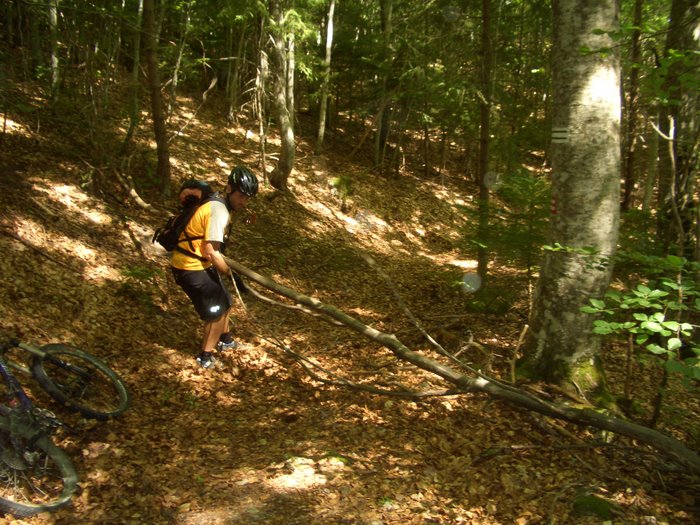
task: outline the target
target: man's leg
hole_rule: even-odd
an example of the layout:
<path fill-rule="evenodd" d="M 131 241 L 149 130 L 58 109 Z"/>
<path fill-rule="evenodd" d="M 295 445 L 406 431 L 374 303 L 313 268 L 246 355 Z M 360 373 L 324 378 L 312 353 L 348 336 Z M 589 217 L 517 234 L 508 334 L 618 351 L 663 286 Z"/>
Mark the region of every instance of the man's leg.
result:
<path fill-rule="evenodd" d="M 229 314 L 230 310 L 228 310 L 220 317 L 213 321 L 206 322 L 204 328 L 204 335 L 202 343 L 202 352 L 214 352 L 222 334 L 228 332 L 229 320 Z"/>

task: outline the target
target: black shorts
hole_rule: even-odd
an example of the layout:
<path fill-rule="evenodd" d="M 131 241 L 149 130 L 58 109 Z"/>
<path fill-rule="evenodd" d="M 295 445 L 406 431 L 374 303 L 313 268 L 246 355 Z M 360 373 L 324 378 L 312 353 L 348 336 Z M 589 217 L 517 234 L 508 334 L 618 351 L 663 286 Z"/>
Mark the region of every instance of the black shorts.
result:
<path fill-rule="evenodd" d="M 217 271 L 212 267 L 205 270 L 192 271 L 182 270 L 172 267 L 172 271 L 176 282 L 185 292 L 191 300 L 200 318 L 206 322 L 214 321 L 218 319 L 230 309 L 233 303 L 230 293 L 223 284 Z"/>

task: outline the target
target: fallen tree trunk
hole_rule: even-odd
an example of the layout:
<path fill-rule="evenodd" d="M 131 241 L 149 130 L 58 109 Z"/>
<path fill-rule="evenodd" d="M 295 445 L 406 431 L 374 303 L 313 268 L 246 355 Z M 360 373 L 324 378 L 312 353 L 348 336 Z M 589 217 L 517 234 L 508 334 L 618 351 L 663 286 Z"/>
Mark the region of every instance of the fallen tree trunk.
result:
<path fill-rule="evenodd" d="M 696 473 L 700 475 L 700 455 L 686 447 L 682 442 L 661 432 L 624 420 L 604 414 L 590 408 L 578 408 L 559 403 L 553 403 L 539 398 L 527 392 L 484 375 L 477 377 L 470 377 L 446 365 L 412 350 L 407 347 L 394 335 L 379 331 L 346 314 L 338 309 L 317 299 L 307 296 L 265 277 L 233 260 L 226 258 L 227 264 L 236 272 L 247 277 L 262 286 L 307 308 L 324 315 L 340 323 L 389 349 L 395 356 L 439 377 L 456 386 L 460 392 L 483 392 L 546 416 L 570 422 L 579 425 L 590 426 L 623 435 L 644 443 L 673 458 Z"/>

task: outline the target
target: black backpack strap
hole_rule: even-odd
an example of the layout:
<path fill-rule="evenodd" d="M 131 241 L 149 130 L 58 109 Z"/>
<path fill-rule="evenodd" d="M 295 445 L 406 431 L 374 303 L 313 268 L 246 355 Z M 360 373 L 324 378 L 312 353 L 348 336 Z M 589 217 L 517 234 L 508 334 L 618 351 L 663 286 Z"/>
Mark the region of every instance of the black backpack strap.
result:
<path fill-rule="evenodd" d="M 194 246 L 192 242 L 192 241 L 197 240 L 203 239 L 205 237 L 203 236 L 189 236 L 186 231 L 186 226 L 182 233 L 183 236 L 184 234 L 184 238 L 180 240 L 179 238 L 178 243 L 178 247 L 181 242 L 187 242 L 191 251 L 194 251 Z"/>
<path fill-rule="evenodd" d="M 178 245 L 177 247 L 176 245 L 175 251 L 179 251 L 178 252 L 190 257 L 197 259 L 203 262 L 208 262 L 208 259 L 205 258 L 198 255 L 197 254 L 183 248 Z"/>
<path fill-rule="evenodd" d="M 178 244 L 175 248 L 175 251 L 204 262 L 209 262 L 209 260 L 194 253 L 194 247 L 192 241 L 195 240 L 199 240 L 204 238 L 204 236 L 189 236 L 186 231 L 188 225 L 197 209 L 207 202 L 214 201 L 222 203 L 226 206 L 230 213 L 231 209 L 227 199 L 220 197 L 218 193 L 214 193 L 202 201 L 195 209 L 192 213 L 187 222 L 187 224 L 183 230 L 184 239 L 178 240 Z M 224 247 L 230 233 L 231 229 L 231 223 L 229 222 L 228 230 L 224 237 L 224 241 L 221 243 Z M 180 246 L 180 243 L 186 241 L 190 248 L 190 251 Z"/>

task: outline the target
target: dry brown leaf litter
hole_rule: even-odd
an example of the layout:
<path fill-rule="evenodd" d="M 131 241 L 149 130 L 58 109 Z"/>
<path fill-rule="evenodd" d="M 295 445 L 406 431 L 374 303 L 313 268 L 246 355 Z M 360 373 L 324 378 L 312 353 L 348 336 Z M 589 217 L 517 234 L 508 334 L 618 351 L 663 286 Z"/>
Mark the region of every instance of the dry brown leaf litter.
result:
<path fill-rule="evenodd" d="M 618 448 L 582 447 L 591 432 L 569 426 L 564 433 L 533 415 L 486 398 L 470 396 L 416 402 L 376 397 L 318 383 L 263 338 L 275 334 L 297 351 L 354 380 L 395 382 L 429 389 L 440 382 L 396 361 L 385 351 L 349 333 L 296 313 L 248 302 L 248 312 L 238 306 L 235 315 L 242 348 L 217 371 L 202 371 L 193 366 L 200 326 L 190 306 L 169 277 L 164 260 L 147 249 L 144 257 L 134 246 L 126 224 L 138 240 L 160 221 L 158 214 L 117 206 L 111 198 L 99 199 L 79 187 L 85 169 L 71 152 L 70 136 L 48 135 L 37 146 L 20 135 L 9 135 L 0 156 L 5 166 L 19 167 L 0 179 L 0 218 L 1 332 L 36 342 L 71 342 L 107 359 L 132 387 L 133 407 L 124 417 L 104 425 L 65 417 L 77 426 L 77 434 L 57 436 L 78 467 L 82 490 L 70 509 L 25 520 L 3 519 L 0 523 L 55 524 L 94 523 L 155 524 L 489 524 L 602 523 L 599 518 L 573 516 L 571 502 L 577 490 L 586 488 L 618 504 L 622 512 L 613 523 L 698 523 L 690 509 L 699 505 L 688 478 L 665 468 L 655 455 L 634 452 L 621 441 Z M 504 375 L 524 317 L 519 301 L 503 315 L 469 314 L 464 307 L 467 300 L 450 285 L 461 272 L 449 262 L 463 258 L 458 241 L 465 219 L 447 200 L 470 201 L 470 187 L 451 176 L 445 189 L 436 180 L 418 181 L 408 174 L 385 180 L 358 164 L 340 162 L 345 150 L 329 152 L 322 170 L 303 153 L 291 181 L 296 200 L 275 196 L 266 188 L 254 206 L 255 224 L 236 223 L 237 239 L 228 255 L 309 295 L 314 295 L 386 331 L 403 332 L 412 343 L 428 348 L 412 330 L 389 290 L 360 257 L 359 250 L 371 252 L 413 311 L 434 331 L 449 325 L 446 336 L 470 328 L 478 340 L 498 355 L 493 360 L 495 371 Z M 191 124 L 189 135 L 174 142 L 175 176 L 196 175 L 224 180 L 233 136 L 243 141 L 243 132 L 211 125 L 216 115 L 210 113 L 204 130 L 201 117 Z M 327 179 L 340 173 L 357 182 L 345 214 Z M 494 274 L 511 288 L 525 288 L 512 271 L 496 268 Z M 133 270 L 158 270 L 148 279 L 133 278 Z M 119 187 L 104 176 L 100 186 L 118 194 Z M 248 144 L 241 161 L 254 162 L 254 146 Z"/>

